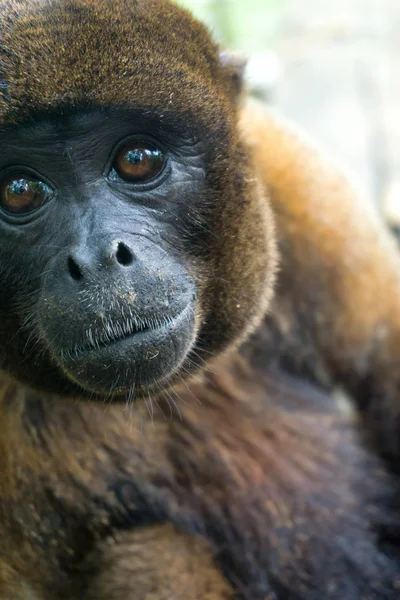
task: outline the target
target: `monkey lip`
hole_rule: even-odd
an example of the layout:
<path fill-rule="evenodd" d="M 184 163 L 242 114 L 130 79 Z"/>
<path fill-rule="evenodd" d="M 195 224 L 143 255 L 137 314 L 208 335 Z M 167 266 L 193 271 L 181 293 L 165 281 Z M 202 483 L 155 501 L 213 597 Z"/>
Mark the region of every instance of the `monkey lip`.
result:
<path fill-rule="evenodd" d="M 60 351 L 60 355 L 63 361 L 74 360 L 78 359 L 89 353 L 96 352 L 129 340 L 135 337 L 139 340 L 145 340 L 147 335 L 156 332 L 169 329 L 182 319 L 188 316 L 193 307 L 189 303 L 181 312 L 174 316 L 168 315 L 161 317 L 152 317 L 138 321 L 121 324 L 111 327 L 97 335 L 92 334 L 88 335 L 88 343 L 71 349 Z"/>

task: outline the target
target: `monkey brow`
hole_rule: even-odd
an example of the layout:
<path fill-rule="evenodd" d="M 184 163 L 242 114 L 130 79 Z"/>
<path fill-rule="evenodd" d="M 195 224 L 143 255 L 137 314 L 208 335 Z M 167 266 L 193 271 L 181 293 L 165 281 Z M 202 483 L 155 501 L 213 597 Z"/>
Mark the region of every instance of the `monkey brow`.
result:
<path fill-rule="evenodd" d="M 63 135 L 83 135 L 94 128 L 98 127 L 112 119 L 118 120 L 129 127 L 133 127 L 144 133 L 148 130 L 153 133 L 171 134 L 176 137 L 194 143 L 198 137 L 203 137 L 205 128 L 203 123 L 199 122 L 197 115 L 188 110 L 183 114 L 179 114 L 171 110 L 165 110 L 161 108 L 117 107 L 101 107 L 97 106 L 91 107 L 72 106 L 67 107 L 57 106 L 50 110 L 33 112 L 28 117 L 24 115 L 20 120 L 16 119 L 11 123 L 0 125 L 0 133 L 6 135 L 16 129 L 28 137 L 34 136 L 50 142 Z"/>

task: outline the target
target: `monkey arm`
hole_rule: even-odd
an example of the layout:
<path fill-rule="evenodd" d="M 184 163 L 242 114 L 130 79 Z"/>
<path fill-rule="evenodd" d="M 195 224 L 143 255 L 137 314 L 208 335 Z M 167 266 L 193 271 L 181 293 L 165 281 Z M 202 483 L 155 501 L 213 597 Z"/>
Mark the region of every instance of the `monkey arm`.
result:
<path fill-rule="evenodd" d="M 232 600 L 234 595 L 228 583 L 213 564 L 211 555 L 202 539 L 178 533 L 172 526 L 166 525 L 150 526 L 117 535 L 113 540 L 103 544 L 99 551 L 100 557 L 100 574 L 85 597 L 89 600 L 102 600 L 106 598 L 120 599 L 150 600 L 154 598 L 169 598 L 177 600 Z"/>
<path fill-rule="evenodd" d="M 281 266 L 275 307 L 288 306 L 293 320 L 301 320 L 294 327 L 306 329 L 318 353 L 322 355 L 331 376 L 352 394 L 384 454 L 391 457 L 400 455 L 399 422 L 400 403 L 400 256 L 393 239 L 379 219 L 351 186 L 343 174 L 330 163 L 306 138 L 270 111 L 255 103 L 250 103 L 243 110 L 241 128 L 244 141 L 252 148 L 256 172 L 267 188 L 275 215 L 281 255 Z"/>

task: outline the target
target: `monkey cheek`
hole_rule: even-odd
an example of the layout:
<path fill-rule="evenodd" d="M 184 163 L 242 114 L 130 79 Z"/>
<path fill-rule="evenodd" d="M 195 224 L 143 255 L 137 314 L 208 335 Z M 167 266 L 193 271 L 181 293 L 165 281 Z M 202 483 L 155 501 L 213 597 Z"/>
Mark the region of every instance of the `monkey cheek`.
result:
<path fill-rule="evenodd" d="M 166 385 L 168 381 L 179 369 L 195 343 L 196 334 L 195 319 L 192 311 L 184 310 L 180 315 L 167 325 L 156 329 L 136 333 L 123 339 L 100 348 L 86 351 L 81 356 L 73 358 L 67 357 L 56 359 L 64 373 L 73 381 L 86 391 L 96 394 L 118 398 L 124 398 L 131 391 L 132 398 L 141 396 L 156 388 L 158 384 Z"/>

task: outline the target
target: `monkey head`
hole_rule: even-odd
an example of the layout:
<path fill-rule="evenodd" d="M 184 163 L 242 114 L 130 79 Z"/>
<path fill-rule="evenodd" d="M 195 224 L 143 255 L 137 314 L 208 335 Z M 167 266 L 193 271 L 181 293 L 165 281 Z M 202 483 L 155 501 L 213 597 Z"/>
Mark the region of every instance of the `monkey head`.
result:
<path fill-rule="evenodd" d="M 205 360 L 238 345 L 258 323 L 268 303 L 275 266 L 274 237 L 267 201 L 256 185 L 244 141 L 239 135 L 237 126 L 242 67 L 218 50 L 204 27 L 183 10 L 163 0 L 68 0 L 32 1 L 5 0 L 0 7 L 0 365 L 1 369 L 37 389 L 65 394 L 123 397 L 133 387 L 139 396 L 169 384 L 202 366 Z"/>

